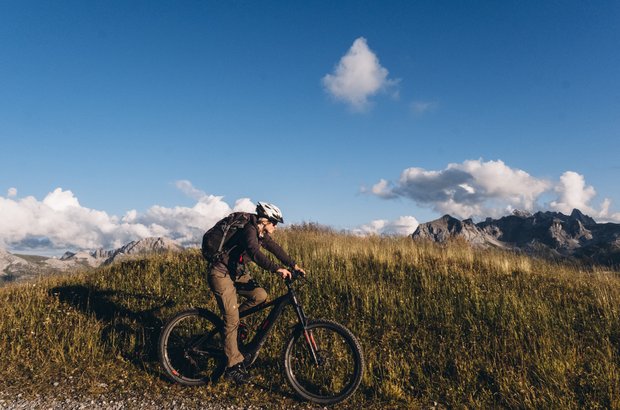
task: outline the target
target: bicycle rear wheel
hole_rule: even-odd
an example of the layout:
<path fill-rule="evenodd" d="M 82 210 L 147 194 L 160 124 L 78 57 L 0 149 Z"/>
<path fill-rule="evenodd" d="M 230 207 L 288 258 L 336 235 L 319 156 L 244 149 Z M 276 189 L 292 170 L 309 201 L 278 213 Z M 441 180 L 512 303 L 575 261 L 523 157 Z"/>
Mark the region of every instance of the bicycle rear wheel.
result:
<path fill-rule="evenodd" d="M 193 386 L 206 384 L 215 380 L 220 377 L 226 367 L 226 359 L 223 349 L 223 322 L 216 315 L 209 311 L 200 309 L 195 309 L 179 313 L 170 320 L 163 328 L 160 336 L 158 349 L 160 361 L 166 373 L 172 380 L 181 384 Z"/>
<path fill-rule="evenodd" d="M 345 400 L 355 392 L 361 381 L 364 365 L 364 360 L 361 347 L 354 335 L 342 325 L 330 320 L 317 320 L 309 323 L 305 331 L 295 332 L 289 339 L 283 354 L 284 367 L 287 380 L 295 392 L 304 399 L 320 404 L 332 404 Z M 310 348 L 310 343 L 314 346 L 317 354 L 318 364 L 315 360 Z"/>

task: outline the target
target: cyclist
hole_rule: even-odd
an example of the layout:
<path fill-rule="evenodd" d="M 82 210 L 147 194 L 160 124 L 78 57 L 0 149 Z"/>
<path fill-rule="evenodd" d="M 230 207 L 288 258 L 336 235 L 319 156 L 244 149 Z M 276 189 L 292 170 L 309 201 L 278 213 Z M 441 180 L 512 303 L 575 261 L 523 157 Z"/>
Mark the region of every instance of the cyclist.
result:
<path fill-rule="evenodd" d="M 244 361 L 244 357 L 238 349 L 237 335 L 239 324 L 239 313 L 265 302 L 268 293 L 256 283 L 246 271 L 245 267 L 246 263 L 253 261 L 262 268 L 271 272 L 277 273 L 284 279 L 292 277 L 289 268 L 306 273 L 271 237 L 278 223 L 284 223 L 280 209 L 273 204 L 258 202 L 256 209 L 256 214 L 251 214 L 249 222 L 226 242 L 223 255 L 219 261 L 211 265 L 208 274 L 208 283 L 215 296 L 225 324 L 224 352 L 227 358 L 227 367 L 224 375 L 238 384 L 243 384 L 249 382 L 249 376 Z M 273 262 L 260 250 L 261 246 L 272 253 L 283 265 L 279 265 Z M 245 300 L 239 307 L 237 297 L 237 293 L 245 297 Z"/>

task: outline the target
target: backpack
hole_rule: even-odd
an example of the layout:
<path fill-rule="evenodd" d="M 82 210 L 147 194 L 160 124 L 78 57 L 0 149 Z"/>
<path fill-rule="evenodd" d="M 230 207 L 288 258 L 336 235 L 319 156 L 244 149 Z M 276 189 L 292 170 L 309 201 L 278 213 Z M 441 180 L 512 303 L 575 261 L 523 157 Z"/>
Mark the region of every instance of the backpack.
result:
<path fill-rule="evenodd" d="M 230 249 L 225 249 L 226 242 L 240 229 L 242 229 L 250 220 L 252 214 L 243 212 L 235 212 L 219 221 L 203 235 L 202 248 L 202 254 L 205 259 L 211 263 L 215 263 L 221 260 L 223 255 L 230 251 Z"/>

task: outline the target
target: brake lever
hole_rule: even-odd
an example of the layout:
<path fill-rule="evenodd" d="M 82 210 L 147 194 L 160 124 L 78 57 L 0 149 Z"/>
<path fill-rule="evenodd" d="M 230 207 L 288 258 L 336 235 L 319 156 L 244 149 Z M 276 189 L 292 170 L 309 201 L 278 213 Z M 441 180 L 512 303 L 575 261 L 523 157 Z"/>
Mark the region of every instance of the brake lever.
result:
<path fill-rule="evenodd" d="M 301 273 L 301 271 L 296 271 L 298 281 L 299 280 L 301 280 L 301 285 L 299 286 L 304 286 L 307 284 L 311 284 L 314 282 L 305 274 Z"/>
<path fill-rule="evenodd" d="M 292 273 L 291 278 L 286 278 L 284 282 L 288 285 L 292 285 L 294 281 L 299 281 L 301 282 L 299 286 L 303 286 L 307 283 L 310 283 L 310 281 L 305 274 L 298 270 L 294 270 L 290 272 Z"/>

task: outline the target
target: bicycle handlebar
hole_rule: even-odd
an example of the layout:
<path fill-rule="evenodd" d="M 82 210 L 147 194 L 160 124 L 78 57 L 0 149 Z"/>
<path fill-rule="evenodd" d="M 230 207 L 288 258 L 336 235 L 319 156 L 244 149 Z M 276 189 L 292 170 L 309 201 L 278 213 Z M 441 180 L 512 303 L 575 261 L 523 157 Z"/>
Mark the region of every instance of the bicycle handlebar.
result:
<path fill-rule="evenodd" d="M 290 270 L 291 274 L 291 277 L 285 279 L 285 283 L 288 285 L 290 285 L 301 278 L 306 278 L 306 277 L 302 271 L 296 270 Z"/>

